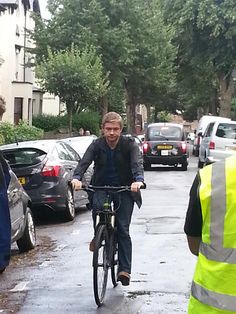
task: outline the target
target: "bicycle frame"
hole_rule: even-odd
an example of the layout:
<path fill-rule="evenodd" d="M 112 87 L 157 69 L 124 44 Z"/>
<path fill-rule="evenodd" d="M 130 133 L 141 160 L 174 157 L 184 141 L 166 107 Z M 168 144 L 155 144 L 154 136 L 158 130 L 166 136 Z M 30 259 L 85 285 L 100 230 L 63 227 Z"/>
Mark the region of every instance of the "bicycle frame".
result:
<path fill-rule="evenodd" d="M 106 198 L 107 202 L 103 204 L 103 209 L 96 211 L 95 232 L 95 249 L 93 255 L 93 281 L 94 293 L 95 301 L 98 306 L 102 306 L 105 295 L 107 283 L 108 270 L 111 269 L 111 277 L 114 288 L 117 284 L 116 276 L 117 274 L 116 268 L 118 265 L 118 260 L 116 256 L 117 250 L 117 245 L 115 231 L 115 216 L 116 212 L 114 206 L 114 204 L 111 198 L 111 193 L 119 193 L 127 191 L 131 191 L 129 186 L 112 187 L 113 186 L 94 186 L 90 185 L 90 186 L 84 188 L 84 190 L 91 192 L 95 192 L 97 190 L 102 190 L 107 192 Z M 102 272 L 102 278 L 99 278 L 99 273 Z"/>

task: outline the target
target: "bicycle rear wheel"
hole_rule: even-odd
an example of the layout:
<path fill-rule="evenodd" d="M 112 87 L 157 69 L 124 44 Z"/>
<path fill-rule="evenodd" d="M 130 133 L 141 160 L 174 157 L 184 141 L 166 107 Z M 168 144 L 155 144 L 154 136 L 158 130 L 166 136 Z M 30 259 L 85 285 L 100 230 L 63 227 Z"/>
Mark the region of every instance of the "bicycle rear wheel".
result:
<path fill-rule="evenodd" d="M 117 280 L 118 262 L 118 245 L 115 232 L 114 231 L 111 237 L 111 241 L 112 249 L 111 247 L 112 252 L 111 265 L 111 278 L 113 286 L 116 287 L 117 285 Z"/>
<path fill-rule="evenodd" d="M 100 225 L 97 230 L 96 232 L 95 241 L 95 249 L 93 255 L 93 284 L 95 301 L 98 306 L 101 306 L 103 302 L 105 295 L 107 283 L 108 271 L 108 253 L 109 255 L 108 248 L 109 242 L 108 238 L 108 234 L 107 230 L 106 225 Z"/>

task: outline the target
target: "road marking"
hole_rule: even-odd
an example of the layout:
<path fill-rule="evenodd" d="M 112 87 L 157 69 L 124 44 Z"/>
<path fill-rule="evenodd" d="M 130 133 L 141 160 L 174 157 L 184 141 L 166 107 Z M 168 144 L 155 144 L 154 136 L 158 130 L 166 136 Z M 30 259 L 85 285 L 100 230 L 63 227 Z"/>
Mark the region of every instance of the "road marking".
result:
<path fill-rule="evenodd" d="M 72 235 L 78 235 L 80 232 L 80 230 L 73 230 Z"/>
<path fill-rule="evenodd" d="M 43 263 L 38 266 L 41 267 L 47 267 L 49 266 L 54 262 L 50 261 L 44 261 Z"/>
<path fill-rule="evenodd" d="M 92 222 L 89 220 L 84 220 L 86 221 L 83 221 L 79 224 L 90 224 Z"/>
<path fill-rule="evenodd" d="M 26 287 L 29 283 L 29 281 L 24 281 L 20 283 L 15 286 L 14 288 L 9 291 L 13 292 L 17 292 L 27 290 Z"/>
<path fill-rule="evenodd" d="M 58 245 L 54 250 L 55 251 L 62 251 L 66 246 L 67 248 L 67 245 L 61 244 L 62 245 Z"/>

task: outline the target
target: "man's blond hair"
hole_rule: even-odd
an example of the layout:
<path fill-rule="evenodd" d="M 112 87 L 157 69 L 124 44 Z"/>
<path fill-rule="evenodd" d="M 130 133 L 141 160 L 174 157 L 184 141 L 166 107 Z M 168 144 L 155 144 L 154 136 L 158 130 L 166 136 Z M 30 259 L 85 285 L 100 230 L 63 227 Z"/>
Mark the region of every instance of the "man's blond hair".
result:
<path fill-rule="evenodd" d="M 103 117 L 102 122 L 102 127 L 103 129 L 106 123 L 118 122 L 120 125 L 121 130 L 123 127 L 123 123 L 122 118 L 118 113 L 114 112 L 110 112 L 106 113 Z"/>

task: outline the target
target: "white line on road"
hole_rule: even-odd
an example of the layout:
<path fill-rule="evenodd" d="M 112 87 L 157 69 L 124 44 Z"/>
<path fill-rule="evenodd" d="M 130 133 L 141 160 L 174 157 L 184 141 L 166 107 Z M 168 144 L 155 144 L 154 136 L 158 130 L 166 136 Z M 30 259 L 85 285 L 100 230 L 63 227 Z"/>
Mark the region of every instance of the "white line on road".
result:
<path fill-rule="evenodd" d="M 15 286 L 14 288 L 9 291 L 13 292 L 17 292 L 27 290 L 26 287 L 29 283 L 29 281 L 24 281 L 20 283 Z"/>
<path fill-rule="evenodd" d="M 44 261 L 43 263 L 38 266 L 41 267 L 47 267 L 49 266 L 54 262 L 50 261 Z"/>
<path fill-rule="evenodd" d="M 79 224 L 90 224 L 91 222 L 91 220 L 86 220 L 84 221 L 83 221 Z"/>
<path fill-rule="evenodd" d="M 61 244 L 62 245 L 58 245 L 54 250 L 55 251 L 62 251 L 66 246 L 67 248 L 67 245 Z"/>
<path fill-rule="evenodd" d="M 72 235 L 78 235 L 80 232 L 80 230 L 73 230 Z"/>

